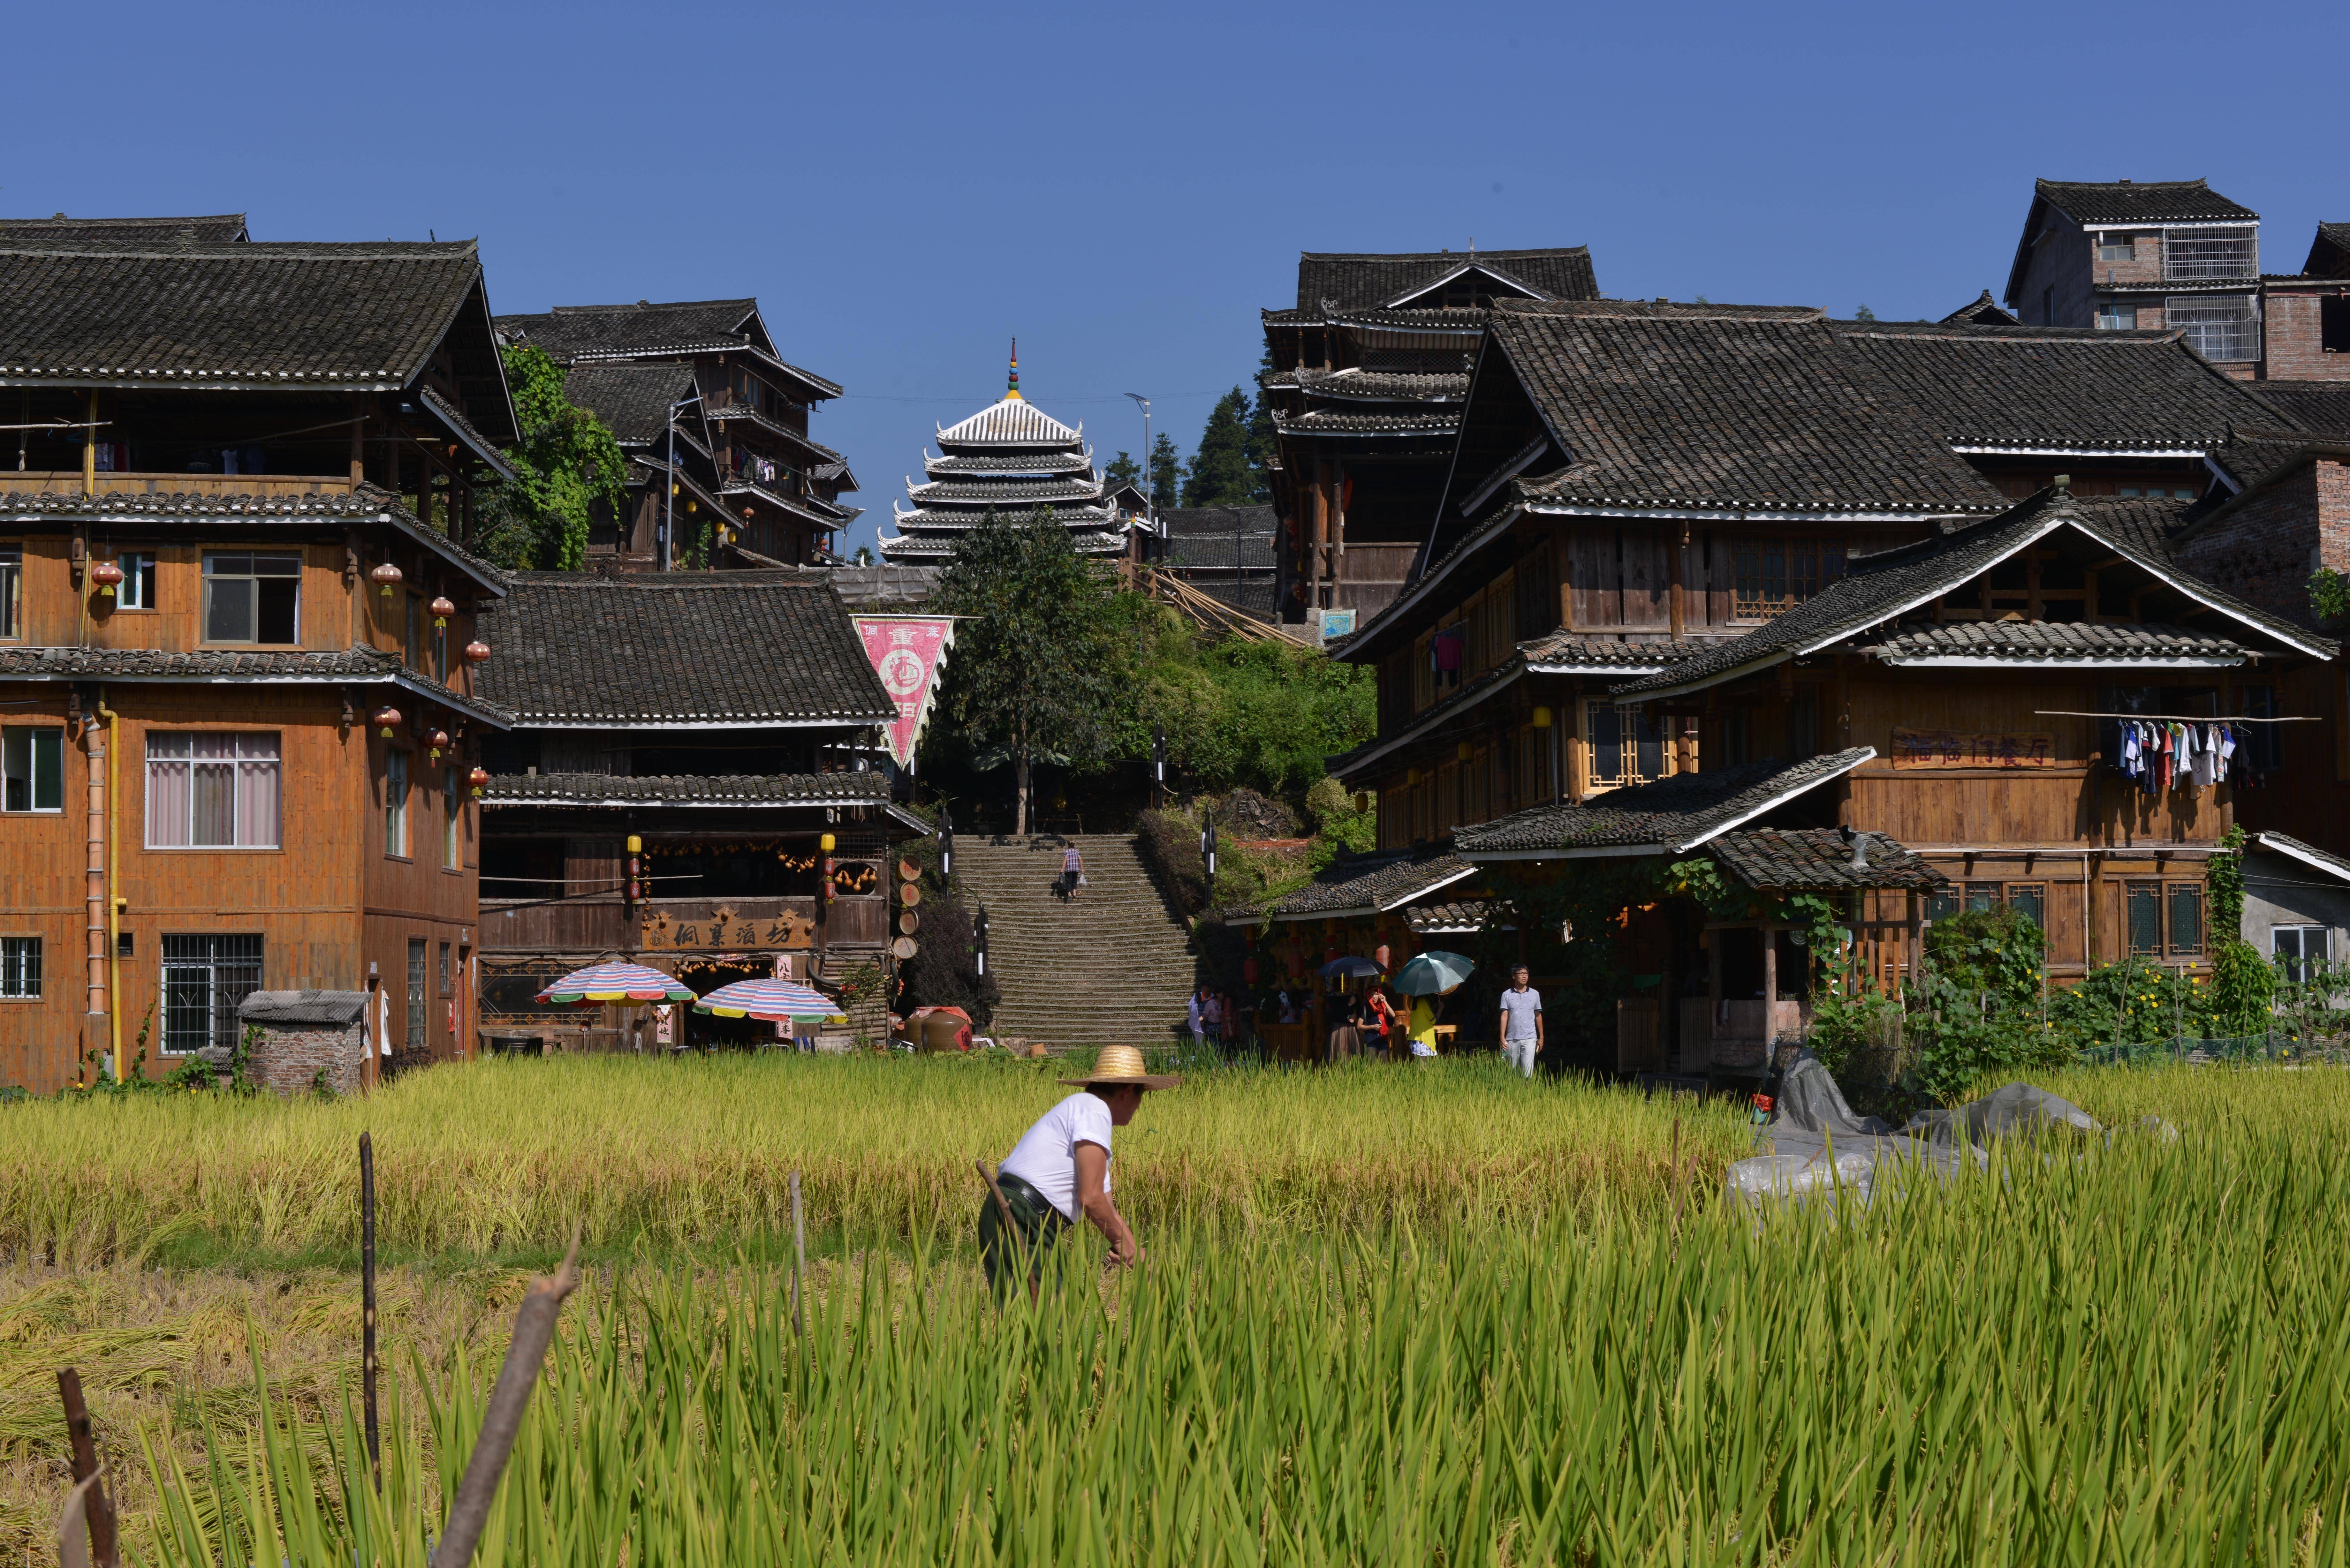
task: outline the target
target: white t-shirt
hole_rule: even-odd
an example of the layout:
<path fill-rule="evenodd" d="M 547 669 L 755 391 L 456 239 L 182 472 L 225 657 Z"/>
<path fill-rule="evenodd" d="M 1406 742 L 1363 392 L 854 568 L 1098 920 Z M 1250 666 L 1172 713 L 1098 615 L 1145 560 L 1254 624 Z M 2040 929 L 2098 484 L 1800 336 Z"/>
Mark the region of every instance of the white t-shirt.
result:
<path fill-rule="evenodd" d="M 1017 1177 L 1032 1185 L 1072 1223 L 1079 1219 L 1074 1150 L 1079 1141 L 1098 1145 L 1105 1153 L 1104 1192 L 1110 1190 L 1108 1162 L 1114 1126 L 1107 1103 L 1089 1091 L 1082 1090 L 1056 1104 L 1029 1129 L 999 1167 L 1000 1174 Z"/>

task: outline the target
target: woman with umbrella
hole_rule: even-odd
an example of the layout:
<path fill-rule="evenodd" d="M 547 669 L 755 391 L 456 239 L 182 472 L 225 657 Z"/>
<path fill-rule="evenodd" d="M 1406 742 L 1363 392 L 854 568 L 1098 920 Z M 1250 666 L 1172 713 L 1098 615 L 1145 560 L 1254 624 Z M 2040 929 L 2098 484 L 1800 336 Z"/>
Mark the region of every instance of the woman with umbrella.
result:
<path fill-rule="evenodd" d="M 1395 983 L 1397 991 L 1414 999 L 1409 1014 L 1410 1054 L 1417 1059 L 1435 1056 L 1436 1008 L 1429 999 L 1448 996 L 1475 970 L 1474 961 L 1448 951 L 1430 951 L 1415 956 L 1399 971 Z"/>
<path fill-rule="evenodd" d="M 1327 1060 L 1334 1062 L 1357 1054 L 1360 1049 L 1360 1034 L 1357 1026 L 1362 1004 L 1358 996 L 1342 990 L 1337 1006 L 1337 1019 L 1327 1038 Z M 1378 975 L 1378 967 L 1369 960 L 1351 955 L 1330 960 L 1318 971 L 1326 979 L 1346 981 Z"/>

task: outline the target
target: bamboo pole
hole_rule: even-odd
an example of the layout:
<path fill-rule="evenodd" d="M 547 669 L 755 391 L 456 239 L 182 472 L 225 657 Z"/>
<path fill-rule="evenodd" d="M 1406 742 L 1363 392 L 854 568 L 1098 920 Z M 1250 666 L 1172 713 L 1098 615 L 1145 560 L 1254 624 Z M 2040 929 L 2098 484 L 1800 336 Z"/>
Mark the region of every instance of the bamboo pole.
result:
<path fill-rule="evenodd" d="M 533 1280 L 517 1311 L 514 1334 L 484 1415 L 477 1439 L 450 1509 L 442 1537 L 431 1554 L 431 1568 L 466 1568 L 471 1563 L 565 1300 L 580 1283 L 577 1262 L 580 1234 L 576 1227 L 569 1249 L 556 1275 Z"/>
<path fill-rule="evenodd" d="M 92 1425 L 76 1367 L 60 1368 L 57 1378 L 67 1424 L 75 1480 L 87 1488 L 84 1505 L 91 1554 L 99 1568 L 118 1568 L 119 1553 L 116 1517 L 99 1474 Z"/>
<path fill-rule="evenodd" d="M 376 1212 L 371 1135 L 363 1131 L 359 1141 L 360 1188 L 361 1250 L 363 1306 L 362 1331 L 364 1427 L 370 1476 L 377 1490 L 380 1490 L 378 1388 L 378 1307 L 376 1269 Z"/>

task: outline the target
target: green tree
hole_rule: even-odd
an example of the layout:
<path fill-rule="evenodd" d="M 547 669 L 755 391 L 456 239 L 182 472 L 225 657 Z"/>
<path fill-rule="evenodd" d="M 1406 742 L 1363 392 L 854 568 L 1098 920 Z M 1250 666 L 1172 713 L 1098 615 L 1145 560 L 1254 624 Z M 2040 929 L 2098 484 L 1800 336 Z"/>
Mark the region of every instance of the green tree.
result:
<path fill-rule="evenodd" d="M 1104 471 L 1107 483 L 1112 489 L 1140 479 L 1141 465 L 1126 451 L 1120 450 Z"/>
<path fill-rule="evenodd" d="M 1253 499 L 1255 485 L 1249 459 L 1249 400 L 1237 385 L 1219 400 L 1211 412 L 1199 444 L 1189 463 L 1181 501 L 1186 507 L 1246 504 Z"/>
<path fill-rule="evenodd" d="M 1247 455 L 1251 478 L 1251 502 L 1268 504 L 1273 499 L 1270 476 L 1276 450 L 1276 436 L 1269 400 L 1260 393 L 1247 421 Z M 1261 356 L 1260 375 L 1270 373 L 1274 369 L 1270 347 Z"/>
<path fill-rule="evenodd" d="M 981 524 L 956 542 L 933 597 L 938 613 L 964 617 L 946 667 L 942 696 L 947 711 L 975 746 L 1002 748 L 1014 768 L 1015 834 L 1025 835 L 1032 809 L 1032 763 L 1042 755 L 1085 763 L 1103 755 L 1115 692 L 1109 673 L 1117 660 L 1109 573 L 1076 554 L 1068 534 L 1046 507 L 1015 522 L 990 511 Z"/>
<path fill-rule="evenodd" d="M 509 569 L 578 569 L 585 561 L 591 519 L 598 504 L 615 517 L 626 507 L 626 462 L 609 430 L 592 413 L 569 402 L 564 392 L 565 369 L 544 351 L 531 345 L 511 345 L 502 350 L 521 439 L 504 454 L 516 477 L 485 491 L 477 505 L 475 547 L 486 557 Z"/>
<path fill-rule="evenodd" d="M 1165 510 L 1179 506 L 1179 486 L 1182 472 L 1179 452 L 1167 433 L 1161 432 L 1156 438 L 1151 449 L 1149 466 L 1150 501 L 1155 510 Z"/>

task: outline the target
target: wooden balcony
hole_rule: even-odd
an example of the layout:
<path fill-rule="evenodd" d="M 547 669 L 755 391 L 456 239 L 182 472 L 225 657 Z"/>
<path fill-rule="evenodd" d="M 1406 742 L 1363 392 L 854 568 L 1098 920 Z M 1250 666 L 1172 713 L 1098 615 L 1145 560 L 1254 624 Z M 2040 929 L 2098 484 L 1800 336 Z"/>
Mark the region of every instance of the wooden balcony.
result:
<path fill-rule="evenodd" d="M 840 897 L 820 911 L 814 897 L 667 899 L 647 900 L 635 919 L 619 898 L 579 898 L 558 901 L 482 898 L 480 926 L 483 951 L 545 950 L 577 953 L 592 951 L 757 950 L 811 946 L 805 937 L 771 943 L 765 937 L 768 927 L 785 927 L 803 933 L 814 923 L 814 946 L 879 945 L 889 940 L 889 911 L 886 899 L 877 896 Z M 663 940 L 647 942 L 641 928 L 668 915 Z M 723 937 L 712 934 L 710 926 L 722 909 L 729 912 Z M 735 933 L 755 925 L 757 940 L 747 941 Z M 688 927 L 695 932 L 690 940 L 681 935 Z"/>
<path fill-rule="evenodd" d="M 243 495 L 290 497 L 314 493 L 348 494 L 353 487 L 348 474 L 223 474 L 208 472 L 98 472 L 94 479 L 98 493 Z M 0 494 L 55 493 L 79 493 L 84 477 L 79 469 L 65 471 L 0 471 Z"/>

